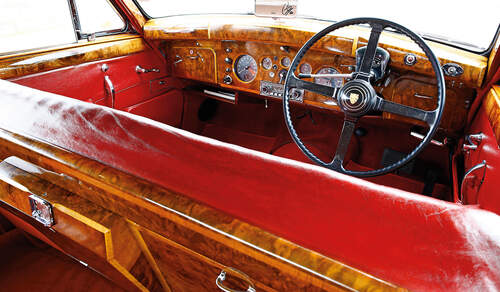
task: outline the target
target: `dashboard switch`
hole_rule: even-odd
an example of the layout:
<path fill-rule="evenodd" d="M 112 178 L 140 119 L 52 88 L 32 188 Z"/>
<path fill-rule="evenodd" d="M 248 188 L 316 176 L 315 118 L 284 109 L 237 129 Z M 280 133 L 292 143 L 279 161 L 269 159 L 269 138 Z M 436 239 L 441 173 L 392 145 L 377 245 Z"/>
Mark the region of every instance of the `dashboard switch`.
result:
<path fill-rule="evenodd" d="M 233 60 L 231 58 L 227 57 L 223 60 L 227 63 L 230 64 L 232 64 Z"/>
<path fill-rule="evenodd" d="M 462 67 L 460 65 L 452 63 L 447 63 L 442 66 L 443 71 L 445 75 L 449 76 L 454 77 L 462 75 L 464 71 Z"/>
<path fill-rule="evenodd" d="M 233 81 L 231 76 L 227 75 L 225 75 L 223 79 L 223 82 L 226 84 L 231 84 L 232 82 Z"/>
<path fill-rule="evenodd" d="M 413 66 L 417 62 L 417 58 L 415 54 L 409 53 L 405 55 L 404 59 L 404 63 L 409 66 Z"/>

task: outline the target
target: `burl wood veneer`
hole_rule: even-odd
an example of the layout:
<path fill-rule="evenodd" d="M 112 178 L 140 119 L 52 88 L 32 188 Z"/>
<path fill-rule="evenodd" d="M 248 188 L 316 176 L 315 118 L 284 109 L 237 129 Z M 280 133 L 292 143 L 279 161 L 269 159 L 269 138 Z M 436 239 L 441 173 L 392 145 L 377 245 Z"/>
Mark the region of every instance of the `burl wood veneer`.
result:
<path fill-rule="evenodd" d="M 484 101 L 484 107 L 491 125 L 496 138 L 499 145 L 500 145 L 500 86 L 493 86 L 485 97 Z"/>
<path fill-rule="evenodd" d="M 7 55 L 0 55 L 0 79 L 8 79 L 52 70 L 65 67 L 122 56 L 125 56 L 143 51 L 147 48 L 144 40 L 139 35 L 125 34 L 103 37 L 97 40 L 86 43 L 75 43 L 43 50 L 39 50 Z"/>
<path fill-rule="evenodd" d="M 131 226 L 140 232 L 134 236 L 144 240 L 147 252 L 143 254 L 150 265 L 159 269 L 173 291 L 180 284 L 171 282 L 197 276 L 200 266 L 193 270 L 189 268 L 174 268 L 165 262 L 176 258 L 191 264 L 201 261 L 208 265 L 202 269 L 212 284 L 203 282 L 199 285 L 210 285 L 214 289 L 219 267 L 233 267 L 245 273 L 263 290 L 296 291 L 300 290 L 315 291 L 333 291 L 353 289 L 363 291 L 390 290 L 402 290 L 397 287 L 320 254 L 312 251 L 220 212 L 196 202 L 186 197 L 76 154 L 53 146 L 2 130 L 0 134 L 0 157 L 13 156 L 32 163 L 48 171 L 32 173 L 40 178 L 79 196 L 108 211 L 127 220 Z"/>
<path fill-rule="evenodd" d="M 189 79 L 206 82 L 217 83 L 216 55 L 214 50 L 210 48 L 186 47 L 175 47 L 170 50 L 169 56 L 172 65 L 171 72 L 176 76 Z"/>
<path fill-rule="evenodd" d="M 152 288 L 159 287 L 159 282 L 145 258 L 126 221 L 122 217 L 112 213 L 97 205 L 77 195 L 59 187 L 37 176 L 46 171 L 15 157 L 9 157 L 0 163 L 0 200 L 31 217 L 31 210 L 28 199 L 29 194 L 35 194 L 52 204 L 55 223 L 51 228 L 42 228 L 43 233 L 53 238 L 55 242 L 72 241 L 73 245 L 62 244 L 58 245 L 66 253 L 97 268 L 100 272 L 118 282 L 127 290 L 148 291 Z M 87 250 L 95 256 L 89 258 L 82 250 Z"/>
<path fill-rule="evenodd" d="M 155 40 L 179 40 L 183 39 L 202 40 L 219 40 L 254 41 L 300 47 L 317 32 L 331 24 L 325 21 L 319 21 L 308 19 L 281 19 L 277 21 L 270 18 L 265 18 L 248 15 L 233 16 L 229 15 L 198 15 L 194 16 L 180 16 L 149 20 L 144 27 L 144 38 Z M 381 36 L 379 46 L 388 50 L 391 55 L 391 66 L 408 70 L 421 74 L 432 76 L 433 72 L 430 64 L 419 47 L 405 36 L 388 32 L 384 32 Z M 447 77 L 447 80 L 454 81 L 472 87 L 480 87 L 487 67 L 487 58 L 482 56 L 434 42 L 428 41 L 428 43 L 442 64 L 449 63 L 455 63 L 463 66 L 464 72 L 460 77 Z M 312 48 L 334 53 L 354 57 L 356 49 L 365 45 L 369 35 L 369 30 L 365 28 L 356 26 L 346 27 L 326 36 Z M 404 64 L 404 56 L 410 52 L 417 55 L 417 63 L 411 67 Z"/>
<path fill-rule="evenodd" d="M 174 40 L 165 44 L 163 48 L 169 58 L 169 65 L 174 76 L 214 84 L 233 91 L 244 91 L 259 95 L 261 81 L 267 81 L 275 83 L 284 83 L 284 79 L 279 75 L 282 70 L 289 70 L 281 62 L 286 56 L 292 60 L 298 51 L 299 47 L 285 47 L 275 44 L 248 41 Z M 394 68 L 385 78 L 375 84 L 375 88 L 379 95 L 391 101 L 427 110 L 432 110 L 436 108 L 437 100 L 437 90 L 435 78 L 428 76 Z M 469 106 L 472 101 L 475 91 L 456 82 L 448 81 L 445 108 L 440 126 L 449 136 L 459 133 L 464 126 Z M 300 65 L 307 63 L 311 66 L 312 72 L 317 73 L 321 68 L 331 67 L 344 74 L 351 73 L 350 67 L 355 65 L 355 58 L 340 54 L 334 54 L 319 50 L 310 50 L 304 57 L 295 74 L 299 73 Z M 235 63 L 238 57 L 245 54 L 252 56 L 258 64 L 258 69 L 255 79 L 249 82 L 242 82 L 234 72 Z M 332 98 L 310 92 L 305 91 L 303 104 L 319 108 L 336 111 L 341 111 Z M 426 126 L 423 122 L 384 112 L 383 118 Z M 263 58 L 270 58 L 277 69 L 265 69 L 262 65 Z M 197 54 L 204 52 L 213 52 L 214 56 L 207 53 L 203 63 Z M 225 75 L 231 76 L 232 84 L 226 84 L 222 81 Z M 264 97 L 268 99 L 282 99 L 278 97 Z M 216 59 L 216 66 L 211 62 Z M 227 57 L 231 62 L 227 64 Z M 182 58 L 182 62 L 175 62 Z M 191 60 L 188 56 L 195 58 Z"/>

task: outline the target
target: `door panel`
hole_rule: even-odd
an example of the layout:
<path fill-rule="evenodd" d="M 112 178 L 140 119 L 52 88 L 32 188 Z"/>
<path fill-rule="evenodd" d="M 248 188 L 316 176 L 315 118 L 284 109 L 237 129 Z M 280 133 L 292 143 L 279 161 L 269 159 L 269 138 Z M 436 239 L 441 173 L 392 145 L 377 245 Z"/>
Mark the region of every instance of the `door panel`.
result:
<path fill-rule="evenodd" d="M 500 86 L 493 86 L 483 101 L 482 105 L 467 134 L 477 134 L 481 133 L 483 135 L 481 141 L 475 142 L 477 148 L 465 152 L 465 171 L 470 170 L 484 161 L 486 164 L 485 168 L 481 168 L 471 172 L 463 181 L 461 189 L 464 203 L 471 204 L 478 204 L 483 208 L 500 214 L 500 197 L 498 194 L 498 181 L 500 181 L 500 172 L 497 170 L 500 165 L 500 154 L 499 150 L 500 132 Z"/>
<path fill-rule="evenodd" d="M 53 70 L 70 66 L 74 66 L 85 63 L 95 61 L 128 55 L 146 50 L 146 44 L 139 36 L 130 34 L 123 34 L 113 36 L 103 37 L 91 42 L 72 44 L 41 50 L 37 50 L 0 56 L 0 79 L 11 79 L 29 75 Z"/>
<path fill-rule="evenodd" d="M 85 101 L 99 104 L 120 109 L 136 105 L 163 93 L 172 88 L 172 82 L 154 82 L 155 80 L 165 78 L 166 76 L 164 60 L 156 55 L 139 36 L 129 35 L 122 35 L 113 37 L 105 37 L 106 42 L 99 40 L 92 44 L 65 47 L 55 50 L 17 55 L 0 59 L 0 78 L 8 79 L 19 84 Z M 109 78 L 115 91 L 114 104 L 110 93 L 105 90 L 104 76 Z M 136 73 L 136 66 L 146 69 L 157 69 L 158 72 Z M 183 108 L 175 107 L 176 111 Z"/>

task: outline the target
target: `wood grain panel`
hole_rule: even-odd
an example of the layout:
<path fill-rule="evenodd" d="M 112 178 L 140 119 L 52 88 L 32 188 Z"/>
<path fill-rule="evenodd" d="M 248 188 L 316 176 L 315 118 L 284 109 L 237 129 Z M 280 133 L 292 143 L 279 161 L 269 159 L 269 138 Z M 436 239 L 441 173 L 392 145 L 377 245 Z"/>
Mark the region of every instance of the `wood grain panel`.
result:
<path fill-rule="evenodd" d="M 167 21 L 169 25 L 165 25 L 164 20 L 160 21 L 157 19 L 148 20 L 144 26 L 144 36 L 148 39 L 157 40 L 180 39 L 209 39 L 209 28 L 206 20 L 202 18 L 192 17 L 189 22 L 177 21 L 181 19 L 171 21 Z"/>
<path fill-rule="evenodd" d="M 150 291 L 156 292 L 159 291 L 165 291 L 161 284 L 156 275 L 151 268 L 147 259 L 145 255 L 141 254 L 137 260 L 134 265 L 130 270 L 130 274 L 132 275 Z"/>
<path fill-rule="evenodd" d="M 210 48 L 190 47 L 173 47 L 169 54 L 170 64 L 172 64 L 172 73 L 176 76 L 206 82 L 217 83 L 216 55 L 214 50 Z"/>
<path fill-rule="evenodd" d="M 171 41 L 164 49 L 170 56 L 175 55 L 176 50 L 182 47 L 186 50 L 193 47 L 198 49 L 209 48 L 216 52 L 218 86 L 232 90 L 249 92 L 255 94 L 260 94 L 260 81 L 266 81 L 277 83 L 285 83 L 280 79 L 279 72 L 288 69 L 281 64 L 281 60 L 285 57 L 293 59 L 299 48 L 295 47 L 286 47 L 286 51 L 282 46 L 257 42 L 221 41 L 206 40 L 202 41 L 183 40 L 181 41 Z M 377 92 L 386 99 L 399 103 L 428 110 L 436 108 L 437 87 L 434 78 L 395 68 L 389 75 L 375 86 Z M 445 110 L 440 126 L 448 135 L 457 135 L 464 126 L 469 106 L 475 93 L 473 89 L 453 81 L 448 81 L 447 85 Z M 318 72 L 321 68 L 330 67 L 334 68 L 341 73 L 350 73 L 350 66 L 355 65 L 355 59 L 351 57 L 329 53 L 318 50 L 311 50 L 304 57 L 299 67 L 306 62 L 310 64 L 314 73 Z M 234 64 L 237 58 L 247 53 L 254 58 L 258 64 L 258 71 L 254 80 L 250 82 L 242 82 L 236 75 L 234 71 Z M 306 91 L 304 97 L 304 104 L 312 106 L 336 111 L 340 111 L 333 99 Z M 384 118 L 420 125 L 425 125 L 418 121 L 390 114 L 384 113 Z M 271 58 L 276 68 L 267 70 L 262 67 L 262 60 L 267 57 Z M 222 82 L 225 75 L 230 75 L 233 81 L 229 86 Z M 188 74 L 183 71 L 179 73 L 174 72 L 175 76 L 184 77 Z M 213 70 L 204 71 L 206 76 L 210 75 Z M 193 69 L 191 74 L 203 75 Z M 264 97 L 268 99 L 282 99 L 278 97 Z M 226 58 L 230 59 L 232 63 L 225 63 Z M 230 48 L 230 52 L 225 50 Z"/>
<path fill-rule="evenodd" d="M 215 281 L 221 271 L 225 266 L 202 255 L 194 252 L 189 249 L 155 233 L 146 230 L 142 230 L 142 235 L 150 248 L 154 257 L 160 263 L 160 268 L 165 275 L 172 287 L 172 291 L 210 291 L 217 292 L 221 290 L 216 286 Z M 254 282 L 258 291 L 276 291 L 258 282 Z M 245 291 L 248 287 L 237 283 L 241 286 L 230 286 L 238 290 Z"/>
<path fill-rule="evenodd" d="M 269 18 L 256 17 L 251 15 L 227 16 L 212 16 L 208 15 L 198 16 L 180 16 L 149 20 L 144 27 L 145 38 L 159 40 L 177 40 L 181 39 L 255 41 L 300 47 L 315 33 L 331 24 L 330 22 L 312 20 L 308 19 L 281 19 L 277 21 Z M 464 69 L 464 74 L 457 78 L 446 78 L 450 80 L 455 80 L 472 87 L 480 87 L 487 67 L 487 58 L 482 56 L 434 42 L 426 41 L 443 64 L 451 62 L 461 65 Z M 380 46 L 390 48 L 392 59 L 391 65 L 413 71 L 422 74 L 431 75 L 430 67 L 423 60 L 421 50 L 407 38 L 394 33 L 384 32 L 380 40 Z M 368 39 L 368 30 L 362 27 L 350 26 L 337 31 L 332 35 L 327 36 L 317 44 L 315 48 L 343 55 L 354 56 L 355 49 L 364 44 L 362 40 Z M 405 54 L 410 52 L 420 56 L 416 66 L 409 67 L 404 64 L 403 58 Z"/>
<path fill-rule="evenodd" d="M 48 229 L 30 216 L 6 203 L 2 200 L 0 200 L 0 212 L 19 228 L 32 235 L 48 243 L 68 255 L 78 255 L 73 258 L 83 261 L 81 263 L 87 264 L 95 270 L 99 271 L 108 278 L 123 289 L 130 291 L 138 291 L 134 285 L 121 273 L 114 268 L 109 262 L 103 261 L 101 257 L 97 256 L 96 254 L 85 247 L 80 245 L 67 237 L 60 236 L 59 234 Z M 26 225 L 32 227 L 32 229 L 25 229 Z"/>
<path fill-rule="evenodd" d="M 0 235 L 0 256 L 1 260 L 0 271 L 0 286 L 2 291 L 10 291 L 15 292 L 24 291 L 77 292 L 102 291 L 111 292 L 124 292 L 124 290 L 93 270 L 68 257 L 59 251 L 28 235 L 19 229 L 14 229 L 5 234 Z"/>
<path fill-rule="evenodd" d="M 485 79 L 485 83 L 486 82 L 490 81 L 493 77 L 496 71 L 500 66 L 500 54 L 498 50 L 499 50 L 500 46 L 500 37 L 497 37 L 497 38 L 490 53 L 488 60 L 488 70 L 487 75 Z"/>
<path fill-rule="evenodd" d="M 140 52 L 146 50 L 146 45 L 143 39 L 135 35 L 126 34 L 109 37 L 101 38 L 97 41 L 81 44 L 73 44 L 66 46 L 58 47 L 45 50 L 34 51 L 27 53 L 0 56 L 0 79 L 8 79 L 70 66 L 122 56 L 128 55 Z"/>
<path fill-rule="evenodd" d="M 464 70 L 463 74 L 456 77 L 452 77 L 445 75 L 445 79 L 448 83 L 452 82 L 457 83 L 457 87 L 468 87 L 479 88 L 482 84 L 487 66 L 487 58 L 483 56 L 434 42 L 430 41 L 426 42 L 438 58 L 441 65 L 449 63 L 459 64 Z M 408 37 L 400 34 L 386 32 L 381 35 L 379 42 L 379 47 L 386 49 L 389 53 L 391 58 L 390 67 L 434 77 L 434 72 L 431 64 L 422 49 Z M 404 63 L 404 58 L 408 53 L 412 53 L 416 55 L 417 61 L 414 65 L 409 66 Z M 358 41 L 356 49 L 367 45 L 368 38 L 361 36 Z"/>
<path fill-rule="evenodd" d="M 86 200 L 28 172 L 30 170 L 43 171 L 28 163 L 14 157 L 11 157 L 0 163 L 0 176 L 1 180 L 0 199 L 28 215 L 32 214 L 30 208 L 24 205 L 16 205 L 19 201 L 28 202 L 28 195 L 33 192 L 48 201 L 53 207 L 55 225 L 51 227 L 52 232 L 71 240 L 82 247 L 88 249 L 100 258 L 103 262 L 107 262 L 132 283 L 141 291 L 146 291 L 151 287 L 155 288 L 160 285 L 148 263 L 144 260 L 138 245 L 128 227 L 128 223 L 122 218 Z M 69 254 L 86 261 L 78 252 Z M 9 200 L 15 195 L 19 200 Z M 46 232 L 51 232 L 48 228 Z M 106 274 L 106 270 L 101 272 Z"/>
<path fill-rule="evenodd" d="M 271 234 L 213 209 L 200 204 L 182 195 L 174 193 L 150 183 L 70 152 L 20 136 L 1 131 L 0 140 L 0 153 L 18 156 L 22 159 L 35 162 L 40 166 L 54 172 L 36 174 L 47 180 L 72 192 L 76 192 L 81 196 L 154 232 L 209 258 L 228 266 L 239 268 L 245 265 L 247 271 L 264 284 L 278 290 L 288 290 L 282 287 L 306 287 L 315 290 L 335 290 L 341 287 L 351 287 L 357 290 L 394 290 L 398 288 L 346 265 Z M 59 176 L 55 173 L 65 173 L 68 177 Z"/>
<path fill-rule="evenodd" d="M 484 102 L 484 107 L 491 125 L 496 138 L 499 145 L 500 145 L 500 86 L 493 86 L 492 88 L 486 96 Z"/>
<path fill-rule="evenodd" d="M 384 89 L 383 93 L 385 98 L 394 102 L 426 110 L 434 110 L 437 106 L 437 87 L 434 79 L 420 76 L 410 75 L 403 75 L 402 77 L 394 76 L 394 80 L 391 85 Z M 470 89 L 465 89 L 459 90 L 452 88 L 446 88 L 446 101 L 443 116 L 440 124 L 440 128 L 444 129 L 451 135 L 458 132 L 464 127 L 469 106 L 474 95 L 474 91 Z M 392 119 L 425 126 L 425 123 L 389 113 L 384 113 L 384 118 Z"/>
<path fill-rule="evenodd" d="M 126 7 L 126 8 L 134 18 L 132 19 L 136 21 L 138 26 L 142 28 L 144 24 L 145 24 L 147 20 L 133 0 L 122 0 L 118 2 L 122 2 Z"/>

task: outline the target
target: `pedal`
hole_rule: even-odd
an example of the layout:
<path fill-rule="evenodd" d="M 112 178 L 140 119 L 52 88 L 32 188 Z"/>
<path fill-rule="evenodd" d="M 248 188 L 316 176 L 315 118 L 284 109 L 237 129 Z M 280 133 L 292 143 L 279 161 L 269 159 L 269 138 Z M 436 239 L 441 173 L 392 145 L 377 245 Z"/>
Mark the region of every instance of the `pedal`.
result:
<path fill-rule="evenodd" d="M 399 152 L 398 151 L 387 148 L 385 148 L 383 154 L 381 162 L 381 166 L 386 167 L 395 163 L 399 161 L 404 158 L 407 154 Z M 415 160 L 412 160 L 412 161 L 408 163 L 404 166 L 397 170 L 399 173 L 412 174 L 414 168 Z"/>

